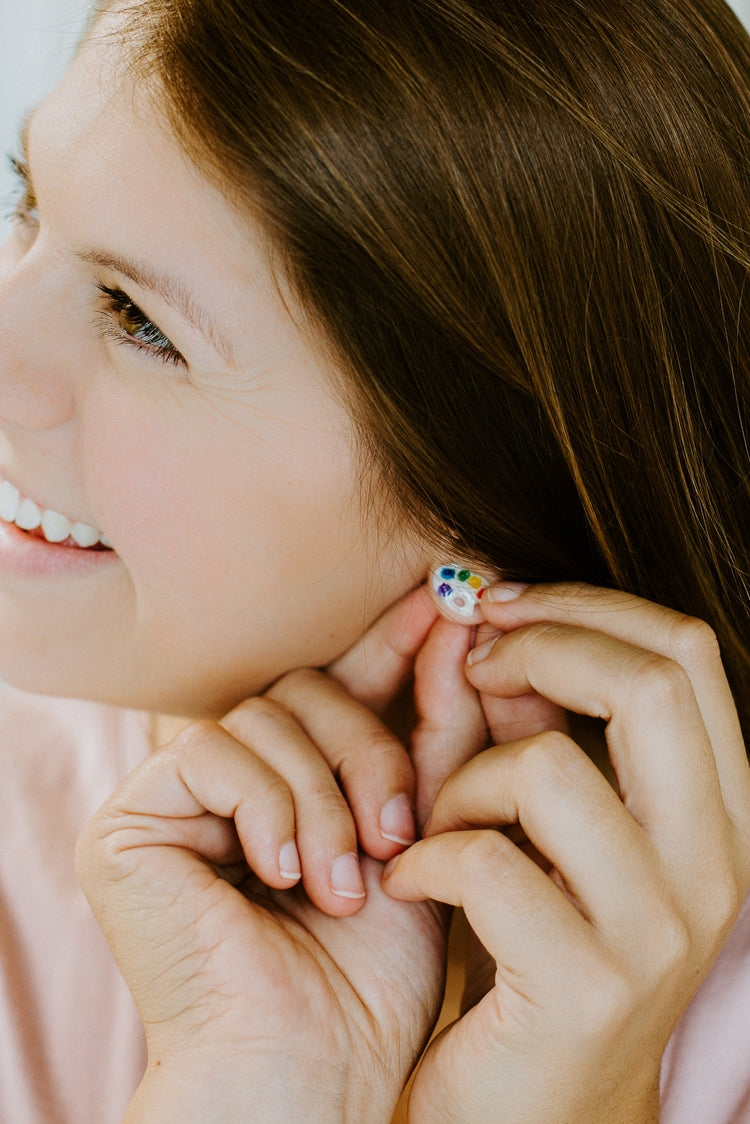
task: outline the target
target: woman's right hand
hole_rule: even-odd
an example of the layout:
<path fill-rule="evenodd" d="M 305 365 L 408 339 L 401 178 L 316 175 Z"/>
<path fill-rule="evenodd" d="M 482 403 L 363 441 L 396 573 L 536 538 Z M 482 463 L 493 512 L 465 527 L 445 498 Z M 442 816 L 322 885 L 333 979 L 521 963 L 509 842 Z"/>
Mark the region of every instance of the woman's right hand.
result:
<path fill-rule="evenodd" d="M 726 940 L 750 885 L 750 771 L 734 704 L 715 638 L 705 624 L 624 593 L 571 584 L 533 587 L 509 600 L 509 587 L 490 590 L 482 609 L 499 636 L 473 651 L 466 676 L 484 699 L 505 702 L 538 696 L 606 725 L 606 745 L 617 785 L 614 789 L 575 741 L 563 733 L 532 734 L 488 749 L 451 776 L 436 799 L 424 839 L 394 860 L 383 885 L 400 901 L 433 898 L 464 907 L 469 922 L 494 960 L 490 992 L 432 1043 L 415 1075 L 409 1120 L 545 1124 L 651 1123 L 659 1118 L 659 1067 L 668 1039 Z"/>

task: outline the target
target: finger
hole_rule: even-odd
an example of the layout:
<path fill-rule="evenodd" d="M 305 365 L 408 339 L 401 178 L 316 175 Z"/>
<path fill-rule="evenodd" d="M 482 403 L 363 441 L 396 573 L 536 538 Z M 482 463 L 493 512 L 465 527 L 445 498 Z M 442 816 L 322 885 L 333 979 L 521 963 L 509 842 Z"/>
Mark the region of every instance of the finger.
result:
<path fill-rule="evenodd" d="M 339 779 L 355 821 L 361 847 L 374 858 L 386 860 L 416 839 L 414 816 L 415 779 L 413 766 L 406 749 L 370 709 L 350 696 L 343 686 L 322 673 L 312 669 L 302 669 L 285 676 L 267 692 L 267 696 L 281 704 L 299 723 Z"/>
<path fill-rule="evenodd" d="M 448 779 L 438 795 L 425 836 L 476 828 L 519 824 L 525 836 L 556 871 L 564 891 L 586 919 L 592 923 L 610 948 L 620 949 L 624 955 L 639 947 L 644 915 L 656 926 L 663 899 L 663 868 L 645 833 L 629 814 L 602 775 L 575 743 L 560 732 L 545 732 L 537 736 L 485 751 Z"/>
<path fill-rule="evenodd" d="M 329 674 L 345 687 L 350 695 L 377 712 L 381 711 L 407 682 L 413 671 L 414 660 L 438 614 L 437 610 L 425 588 L 421 587 L 409 594 L 385 612 L 356 644 L 328 668 Z"/>
<path fill-rule="evenodd" d="M 536 692 L 512 698 L 501 698 L 485 693 L 480 696 L 492 743 L 503 744 L 549 730 L 555 730 L 564 733 L 568 732 L 569 726 L 568 716 L 563 708 Z"/>
<path fill-rule="evenodd" d="M 359 909 L 364 900 L 365 892 L 359 865 L 356 829 L 350 809 L 327 764 L 312 741 L 290 713 L 275 700 L 264 697 L 244 701 L 220 722 L 238 741 L 247 746 L 287 784 L 294 802 L 297 846 L 301 861 L 302 882 L 309 897 L 317 907 L 334 916 L 347 915 Z"/>
<path fill-rule="evenodd" d="M 551 992 L 558 994 L 562 983 L 580 979 L 581 965 L 597 954 L 599 946 L 593 930 L 547 875 L 499 832 L 480 830 L 441 834 L 419 842 L 387 866 L 382 884 L 389 895 L 405 902 L 432 899 L 463 908 L 474 932 L 498 965 L 498 971 L 530 997 L 546 1003 Z"/>
<path fill-rule="evenodd" d="M 221 727 L 208 721 L 188 725 L 171 744 L 154 753 L 125 781 L 103 808 L 108 830 L 117 836 L 119 848 L 131 848 L 135 857 L 139 848 L 155 846 L 183 847 L 196 852 L 210 862 L 220 864 L 236 862 L 243 854 L 256 873 L 269 885 L 283 890 L 300 879 L 299 863 L 294 861 L 295 815 L 291 793 L 278 775 Z M 292 843 L 292 862 L 285 861 Z"/>
<path fill-rule="evenodd" d="M 546 621 L 582 626 L 659 654 L 682 666 L 688 674 L 714 752 L 726 806 L 737 819 L 744 814 L 750 800 L 750 772 L 734 700 L 723 668 L 716 638 L 709 626 L 701 621 L 626 593 L 575 583 L 560 583 L 525 587 L 500 584 L 488 590 L 482 601 L 483 612 L 494 627 L 507 631 L 532 623 Z"/>
<path fill-rule="evenodd" d="M 479 690 L 510 697 L 535 690 L 568 709 L 608 721 L 607 742 L 623 800 L 637 821 L 647 826 L 654 835 L 677 846 L 704 826 L 713 825 L 719 809 L 723 810 L 713 754 L 689 678 L 677 663 L 604 634 L 566 625 L 535 624 L 496 639 L 488 653 L 475 648 L 466 675 Z"/>
<path fill-rule="evenodd" d="M 567 734 L 569 727 L 568 717 L 564 709 L 535 692 L 508 699 L 486 694 L 479 696 L 489 732 L 489 744 L 499 745 L 526 737 L 547 730 L 558 730 Z M 485 620 L 476 630 L 474 647 L 478 647 L 504 634 Z"/>
<path fill-rule="evenodd" d="M 471 631 L 463 626 L 442 618 L 435 622 L 415 664 L 415 698 L 419 719 L 412 736 L 411 751 L 418 778 L 417 819 L 421 824 L 426 819 L 438 790 L 447 776 L 488 744 L 487 726 L 478 695 L 466 678 L 465 663 L 472 641 Z"/>

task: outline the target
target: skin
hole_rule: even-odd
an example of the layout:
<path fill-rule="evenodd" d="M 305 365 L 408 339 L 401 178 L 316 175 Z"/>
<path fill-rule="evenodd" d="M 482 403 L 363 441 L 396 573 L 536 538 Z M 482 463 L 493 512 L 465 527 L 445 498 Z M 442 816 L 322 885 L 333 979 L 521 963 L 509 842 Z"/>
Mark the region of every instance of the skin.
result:
<path fill-rule="evenodd" d="M 29 129 L 28 158 L 34 198 L 21 205 L 13 231 L 0 256 L 0 474 L 37 503 L 103 530 L 116 551 L 86 566 L 32 573 L 0 554 L 0 675 L 27 690 L 95 699 L 181 715 L 218 717 L 295 666 L 323 666 L 348 648 L 385 609 L 424 577 L 428 562 L 424 548 L 395 526 L 387 497 L 374 490 L 374 505 L 364 517 L 360 492 L 365 475 L 354 446 L 352 421 L 333 390 L 332 367 L 289 299 L 282 298 L 263 253 L 263 236 L 187 160 L 162 121 L 158 103 L 130 81 L 122 48 L 94 33 L 60 86 L 35 112 Z M 91 260 L 92 255 L 135 259 L 183 284 L 232 346 L 227 358 L 166 298 Z M 123 290 L 187 361 L 173 364 L 133 344 L 132 318 L 112 311 L 97 285 Z"/>
<path fill-rule="evenodd" d="M 429 1050 L 415 1079 L 411 1120 L 522 1124 L 654 1124 L 658 1063 L 672 1028 L 724 942 L 750 882 L 750 778 L 734 709 L 713 638 L 703 624 L 609 591 L 556 586 L 481 601 L 487 629 L 503 634 L 469 658 L 471 632 L 441 619 L 419 593 L 397 602 L 427 568 L 423 545 L 381 531 L 394 523 L 386 499 L 363 520 L 350 421 L 331 389 L 331 369 L 275 289 L 255 233 L 185 159 L 159 120 L 158 106 L 127 84 L 116 47 L 93 41 L 33 120 L 28 148 L 38 210 L 24 210 L 0 261 L 0 471 L 32 499 L 105 531 L 116 553 L 74 570 L 5 564 L 0 593 L 1 672 L 23 686 L 207 716 L 138 768 L 95 816 L 78 845 L 79 876 L 140 1008 L 149 1041 L 149 1068 L 126 1119 L 237 1120 L 252 1106 L 260 1120 L 385 1122 L 425 1040 L 439 1003 L 443 948 L 441 914 L 428 899 L 463 905 L 479 939 L 497 964 L 488 994 Z M 80 257 L 125 252 L 188 279 L 232 339 L 235 361 L 223 361 L 167 301 L 127 284 L 129 293 L 189 361 L 186 370 L 100 335 L 101 285 L 126 288 L 123 277 Z M 567 733 L 566 710 L 604 720 L 620 798 Z M 418 721 L 408 744 L 419 780 L 385 715 L 413 674 Z M 427 819 L 424 838 L 383 869 L 416 833 L 410 809 L 389 835 L 383 810 L 395 796 Z M 337 861 L 360 847 L 369 857 L 337 883 Z M 520 827 L 520 846 L 497 831 Z"/>
<path fill-rule="evenodd" d="M 333 926 L 297 892 L 262 891 L 252 878 L 238 893 L 197 857 L 234 858 L 226 813 L 206 776 L 188 773 L 194 819 L 180 817 L 173 786 L 181 751 L 133 774 L 88 827 L 78 851 L 80 877 L 139 1005 L 149 1037 L 151 1063 L 126 1120 L 134 1124 L 179 1110 L 180 1119 L 199 1121 L 210 1103 L 214 1119 L 232 1121 L 258 1105 L 257 1119 L 388 1122 L 404 1074 L 404 1060 L 429 1021 L 441 956 L 424 911 L 433 899 L 461 906 L 492 961 L 464 1016 L 429 1046 L 416 1073 L 408 1109 L 412 1124 L 657 1124 L 659 1062 L 673 1028 L 725 942 L 750 883 L 750 769 L 714 637 L 703 623 L 618 592 L 566 585 L 525 589 L 510 600 L 482 600 L 486 622 L 503 635 L 470 653 L 465 630 L 440 620 L 412 647 L 419 721 L 414 740 L 418 771 L 427 760 L 442 759 L 448 773 L 420 841 L 388 865 L 381 884 L 368 867 L 368 904 L 343 926 Z M 619 796 L 572 738 L 559 730 L 560 707 L 604 721 Z M 235 772 L 234 804 L 243 799 L 273 832 L 273 814 Z M 394 623 L 386 618 L 370 638 L 370 653 L 389 650 Z M 360 645 L 334 674 L 355 688 Z M 235 815 L 237 830 L 251 867 L 258 847 Z M 327 703 L 324 692 L 299 703 L 308 716 Z M 405 902 L 419 903 L 409 917 L 395 910 Z M 228 776 L 217 758 L 214 776 Z M 475 756 L 479 739 L 491 747 Z"/>

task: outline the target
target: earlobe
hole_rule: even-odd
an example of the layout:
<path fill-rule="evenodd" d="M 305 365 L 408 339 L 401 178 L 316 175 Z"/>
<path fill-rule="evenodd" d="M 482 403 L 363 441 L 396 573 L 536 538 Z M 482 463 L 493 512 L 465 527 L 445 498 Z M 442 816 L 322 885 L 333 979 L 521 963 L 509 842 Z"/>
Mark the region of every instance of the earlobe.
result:
<path fill-rule="evenodd" d="M 430 590 L 436 604 L 442 615 L 458 623 L 471 626 L 480 623 L 483 619 L 480 609 L 480 601 L 485 591 L 495 578 L 487 576 L 461 563 L 450 562 L 438 565 L 431 570 L 429 581 Z"/>

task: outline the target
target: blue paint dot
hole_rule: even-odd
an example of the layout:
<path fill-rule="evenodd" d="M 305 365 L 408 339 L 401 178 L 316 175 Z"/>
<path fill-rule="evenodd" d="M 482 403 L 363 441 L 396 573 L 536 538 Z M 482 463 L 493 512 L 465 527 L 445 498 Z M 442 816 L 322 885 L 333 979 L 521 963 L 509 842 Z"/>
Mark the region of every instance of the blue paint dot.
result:
<path fill-rule="evenodd" d="M 456 572 L 454 568 L 444 567 L 441 571 L 440 575 L 443 579 L 450 580 L 455 578 Z"/>
<path fill-rule="evenodd" d="M 452 591 L 451 586 L 445 584 L 441 584 L 437 589 L 437 593 L 439 596 L 444 598 L 450 596 Z"/>

